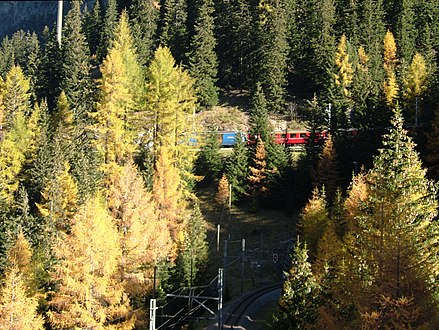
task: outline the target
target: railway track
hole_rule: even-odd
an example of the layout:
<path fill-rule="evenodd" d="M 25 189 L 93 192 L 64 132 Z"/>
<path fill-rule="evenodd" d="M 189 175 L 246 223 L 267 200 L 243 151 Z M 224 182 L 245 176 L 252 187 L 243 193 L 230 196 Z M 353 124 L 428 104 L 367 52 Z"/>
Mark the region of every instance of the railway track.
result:
<path fill-rule="evenodd" d="M 281 283 L 271 285 L 267 286 L 255 291 L 250 292 L 243 296 L 239 301 L 235 302 L 235 304 L 231 306 L 229 310 L 224 314 L 223 329 L 247 329 L 241 326 L 246 319 L 249 320 L 248 312 L 253 303 L 258 299 L 263 296 L 273 291 L 280 289 L 282 285 Z"/>

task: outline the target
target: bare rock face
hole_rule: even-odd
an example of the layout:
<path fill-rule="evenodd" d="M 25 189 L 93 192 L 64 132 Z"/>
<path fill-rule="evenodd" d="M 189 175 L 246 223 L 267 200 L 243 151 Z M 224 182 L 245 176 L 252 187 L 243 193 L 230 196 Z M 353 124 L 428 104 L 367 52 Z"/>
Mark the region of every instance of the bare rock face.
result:
<path fill-rule="evenodd" d="M 46 25 L 51 28 L 56 24 L 56 16 L 58 4 L 58 1 L 0 1 L 0 15 L 3 19 L 0 20 L 0 38 L 11 35 L 16 31 L 20 29 L 38 32 L 41 32 Z"/>
<path fill-rule="evenodd" d="M 9 35 L 10 36 L 16 31 L 21 29 L 25 31 L 35 32 L 39 35 L 43 30 L 46 25 L 51 29 L 55 27 L 56 23 L 58 6 L 58 0 L 53 0 L 51 1 L 0 1 L 0 40 Z M 65 0 L 63 3 L 63 13 L 66 14 L 70 7 L 70 1 Z M 95 0 L 88 0 L 84 1 L 90 9 L 92 7 Z"/>

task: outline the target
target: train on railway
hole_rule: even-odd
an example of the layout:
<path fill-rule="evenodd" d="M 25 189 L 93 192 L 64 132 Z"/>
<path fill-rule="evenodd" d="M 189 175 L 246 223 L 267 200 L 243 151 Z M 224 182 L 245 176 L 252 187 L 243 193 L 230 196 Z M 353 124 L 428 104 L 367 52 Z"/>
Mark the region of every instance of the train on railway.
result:
<path fill-rule="evenodd" d="M 286 131 L 279 131 L 273 132 L 273 141 L 277 144 L 282 144 L 291 147 L 303 147 L 310 140 L 311 132 L 307 130 L 288 130 Z M 248 134 L 236 131 L 219 131 L 214 133 L 218 135 L 218 138 L 222 148 L 233 147 L 236 143 L 237 139 L 241 138 L 242 140 L 247 142 L 247 144 L 251 144 L 256 141 L 257 137 L 250 136 L 250 134 Z M 315 135 L 316 142 L 323 143 L 327 136 L 326 130 L 321 132 L 317 132 Z"/>

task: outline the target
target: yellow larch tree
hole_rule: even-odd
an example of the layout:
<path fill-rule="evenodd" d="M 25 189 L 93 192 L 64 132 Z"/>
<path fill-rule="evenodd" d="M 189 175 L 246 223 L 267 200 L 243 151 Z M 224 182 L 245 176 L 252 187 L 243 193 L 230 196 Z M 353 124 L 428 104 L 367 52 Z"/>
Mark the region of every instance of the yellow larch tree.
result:
<path fill-rule="evenodd" d="M 20 231 L 14 244 L 8 250 L 5 274 L 3 280 L 4 285 L 1 291 L 0 302 L 0 329 L 21 330 L 32 330 L 43 329 L 43 318 L 37 314 L 38 302 L 37 291 L 32 264 L 32 250 L 29 243 L 22 232 Z"/>
<path fill-rule="evenodd" d="M 48 182 L 41 193 L 42 199 L 41 203 L 35 203 L 41 215 L 50 218 L 51 222 L 56 229 L 66 232 L 70 230 L 71 222 L 73 216 L 77 210 L 78 203 L 79 203 L 77 186 L 73 178 L 70 173 L 70 164 L 66 161 L 61 169 L 55 175 L 54 179 Z"/>
<path fill-rule="evenodd" d="M 134 145 L 129 136 L 127 129 L 126 119 L 128 116 L 129 107 L 133 104 L 133 99 L 127 87 L 128 81 L 121 52 L 113 48 L 105 59 L 101 67 L 102 77 L 100 81 L 100 94 L 97 106 L 97 111 L 91 114 L 95 121 L 92 129 L 97 133 L 96 146 L 102 160 L 104 173 L 110 171 L 114 165 L 122 165 L 131 155 L 134 149 Z"/>
<path fill-rule="evenodd" d="M 308 201 L 303 210 L 300 217 L 300 221 L 298 225 L 298 229 L 301 234 L 302 240 L 305 241 L 309 249 L 309 254 L 312 261 L 316 259 L 318 243 L 322 237 L 328 225 L 328 214 L 324 189 L 320 190 L 315 188 L 311 197 Z"/>
<path fill-rule="evenodd" d="M 215 202 L 222 207 L 226 205 L 228 202 L 230 196 L 229 195 L 229 183 L 226 175 L 224 173 L 218 184 L 217 194 L 215 196 Z"/>
<path fill-rule="evenodd" d="M 148 120 L 142 119 L 147 124 L 144 128 L 150 133 L 145 136 L 152 148 L 153 159 L 155 163 L 161 148 L 165 146 L 168 150 L 167 153 L 180 173 L 180 177 L 184 180 L 191 181 L 194 177 L 191 172 L 195 155 L 195 153 L 189 142 L 193 133 L 194 123 L 195 100 L 194 81 L 187 72 L 175 64 L 175 61 L 169 49 L 165 47 L 159 47 L 156 51 L 148 70 L 147 81 L 146 104 L 146 116 Z"/>
<path fill-rule="evenodd" d="M 354 70 L 350 61 L 350 57 L 347 51 L 347 42 L 345 34 L 343 34 L 340 39 L 335 56 L 335 63 L 338 69 L 338 73 L 334 74 L 335 84 L 340 87 L 341 90 L 344 97 L 349 98 L 351 93 L 349 90 L 353 80 L 353 74 Z"/>
<path fill-rule="evenodd" d="M 33 134 L 28 127 L 29 122 L 28 117 L 30 113 L 29 100 L 30 95 L 29 90 L 29 79 L 26 78 L 19 66 L 13 66 L 7 74 L 5 82 L 0 90 L 2 103 L 0 106 L 2 114 L 2 126 L 0 144 L 0 199 L 7 203 L 11 203 L 14 197 L 13 194 L 18 189 L 19 175 L 25 163 L 26 157 L 31 149 L 32 144 Z M 32 120 L 35 121 L 35 116 Z"/>
<path fill-rule="evenodd" d="M 418 123 L 419 109 L 419 101 L 422 97 L 427 88 L 427 82 L 428 74 L 426 62 L 424 58 L 420 53 L 416 53 L 413 58 L 411 63 L 407 74 L 404 80 L 404 97 L 406 98 L 408 105 L 412 110 L 414 105 L 415 125 L 419 124 Z"/>
<path fill-rule="evenodd" d="M 52 276 L 57 289 L 53 294 L 50 304 L 53 308 L 48 314 L 51 323 L 55 328 L 82 329 L 133 329 L 134 320 L 128 298 L 124 291 L 124 284 L 117 275 L 118 267 L 122 253 L 120 247 L 118 232 L 100 197 L 95 197 L 86 202 L 74 217 L 70 235 L 62 233 L 54 248 L 55 254 L 59 261 L 56 265 Z"/>
<path fill-rule="evenodd" d="M 166 223 L 170 231 L 174 244 L 181 233 L 183 229 L 183 221 L 187 212 L 187 204 L 183 193 L 183 189 L 179 171 L 176 167 L 169 155 L 170 151 L 166 147 L 162 147 L 159 153 L 153 180 L 153 198 L 156 206 L 156 210 L 159 222 Z M 171 254 L 171 259 L 176 256 Z"/>
<path fill-rule="evenodd" d="M 18 269 L 18 267 L 14 267 L 7 269 L 4 278 L 4 286 L 1 292 L 0 303 L 0 329 L 17 330 L 40 330 L 44 329 L 43 324 L 43 320 L 41 316 L 37 314 L 38 302 L 37 298 L 27 296 L 27 290 L 23 280 L 23 276 Z"/>
<path fill-rule="evenodd" d="M 396 76 L 397 55 L 397 49 L 395 40 L 392 32 L 388 31 L 387 32 L 384 39 L 384 67 L 386 75 L 386 78 L 383 85 L 384 94 L 386 102 L 389 106 L 393 107 L 398 97 L 399 88 Z"/>
<path fill-rule="evenodd" d="M 113 173 L 110 179 L 110 183 L 107 194 L 107 205 L 114 219 L 120 235 L 120 242 L 122 253 L 120 265 L 122 278 L 125 282 L 126 293 L 132 296 L 140 295 L 151 290 L 153 284 L 149 279 L 153 277 L 153 267 L 161 261 L 165 260 L 170 253 L 172 246 L 168 227 L 163 225 L 158 219 L 151 193 L 146 191 L 144 182 L 134 163 L 130 161 L 118 172 Z"/>

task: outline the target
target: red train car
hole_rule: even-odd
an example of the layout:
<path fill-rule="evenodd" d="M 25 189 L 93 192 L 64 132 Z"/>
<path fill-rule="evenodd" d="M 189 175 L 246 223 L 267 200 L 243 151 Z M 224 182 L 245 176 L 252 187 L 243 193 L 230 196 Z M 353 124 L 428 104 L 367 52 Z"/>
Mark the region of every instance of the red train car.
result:
<path fill-rule="evenodd" d="M 275 132 L 274 135 L 275 139 L 275 143 L 279 144 L 283 144 L 291 146 L 298 146 L 306 144 L 309 140 L 311 135 L 311 131 L 301 130 L 296 130 L 292 131 Z M 317 142 L 322 142 L 326 139 L 327 135 L 325 131 L 315 133 Z"/>

